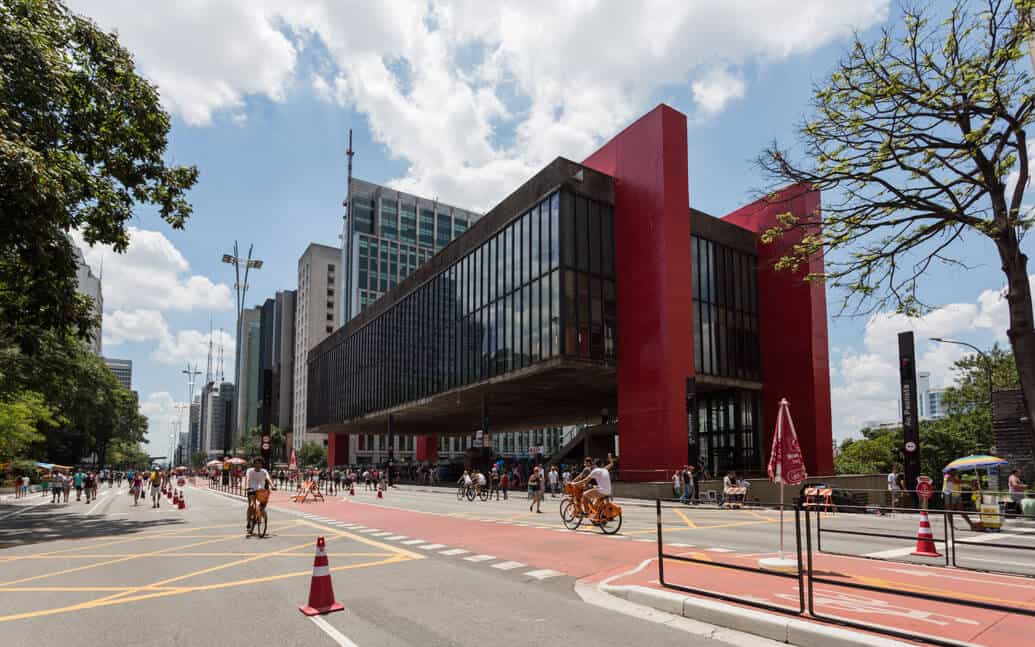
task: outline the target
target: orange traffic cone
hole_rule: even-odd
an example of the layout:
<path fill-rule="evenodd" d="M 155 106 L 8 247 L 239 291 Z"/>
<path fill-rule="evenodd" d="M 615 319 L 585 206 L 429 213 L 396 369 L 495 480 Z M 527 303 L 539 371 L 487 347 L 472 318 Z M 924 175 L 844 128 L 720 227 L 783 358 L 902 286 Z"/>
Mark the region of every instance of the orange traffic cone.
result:
<path fill-rule="evenodd" d="M 172 496 L 172 501 L 173 505 L 179 505 L 179 495 L 178 493 L 174 488 Z"/>
<path fill-rule="evenodd" d="M 910 554 L 918 556 L 937 557 L 943 556 L 938 552 L 933 539 L 933 535 L 927 511 L 925 509 L 921 514 L 918 531 L 916 549 Z"/>
<path fill-rule="evenodd" d="M 355 496 L 355 488 L 353 483 L 350 487 L 349 495 L 351 496 Z"/>
<path fill-rule="evenodd" d="M 181 490 L 179 494 L 177 507 L 181 510 L 185 509 L 185 499 L 182 490 Z"/>
<path fill-rule="evenodd" d="M 329 562 L 325 552 L 325 544 L 324 537 L 320 536 L 317 540 L 313 574 L 311 582 L 308 605 L 298 607 L 302 613 L 310 616 L 344 610 L 343 605 L 339 602 L 335 601 L 329 568 Z"/>
<path fill-rule="evenodd" d="M 382 486 L 378 483 L 377 490 L 377 498 L 383 498 L 383 491 Z"/>

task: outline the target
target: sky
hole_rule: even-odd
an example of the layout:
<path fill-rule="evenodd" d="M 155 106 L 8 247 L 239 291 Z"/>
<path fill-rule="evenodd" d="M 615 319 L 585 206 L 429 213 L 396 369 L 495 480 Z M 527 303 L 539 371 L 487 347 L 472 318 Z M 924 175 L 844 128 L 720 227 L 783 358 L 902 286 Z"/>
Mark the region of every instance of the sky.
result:
<path fill-rule="evenodd" d="M 347 132 L 353 130 L 354 176 L 483 212 L 558 155 L 579 161 L 643 113 L 664 102 L 688 115 L 690 205 L 717 216 L 753 200 L 763 181 L 752 161 L 773 140 L 793 145 L 796 125 L 808 112 L 813 83 L 828 77 L 855 30 L 867 37 L 898 19 L 898 8 L 887 0 L 797 0 L 653 0 L 635 3 L 594 1 L 497 3 L 484 1 L 206 0 L 153 3 L 112 0 L 69 0 L 69 6 L 119 34 L 142 74 L 158 86 L 163 106 L 173 118 L 167 161 L 198 166 L 201 179 L 189 195 L 195 211 L 185 231 L 173 231 L 148 207 L 136 211 L 128 253 L 120 255 L 101 247 L 86 249 L 87 262 L 104 280 L 103 354 L 134 360 L 133 382 L 150 423 L 150 453 L 165 455 L 179 404 L 188 400 L 185 366 L 196 363 L 205 371 L 209 345 L 223 349 L 224 374 L 232 375 L 235 308 L 233 268 L 220 262 L 236 240 L 265 264 L 249 277 L 246 307 L 257 305 L 278 290 L 295 288 L 298 257 L 310 242 L 338 245 L 345 189 Z M 937 335 L 985 346 L 1007 343 L 1003 278 L 991 244 L 974 238 L 961 250 L 971 269 L 933 269 L 924 284 L 923 297 L 937 308 L 917 320 L 882 312 L 866 317 L 831 317 L 829 324 L 834 434 L 839 440 L 855 433 L 867 422 L 897 418 L 897 332 L 915 330 L 919 370 L 931 372 L 933 386 L 950 385 L 961 348 L 926 341 Z"/>

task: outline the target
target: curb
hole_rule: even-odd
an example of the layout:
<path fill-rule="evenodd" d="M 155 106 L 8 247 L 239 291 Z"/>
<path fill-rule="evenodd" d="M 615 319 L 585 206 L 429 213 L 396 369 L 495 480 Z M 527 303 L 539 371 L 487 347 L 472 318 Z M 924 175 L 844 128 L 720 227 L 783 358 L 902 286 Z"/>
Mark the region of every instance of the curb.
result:
<path fill-rule="evenodd" d="M 780 642 L 805 647 L 908 647 L 912 644 L 870 634 L 859 633 L 842 628 L 824 625 L 790 617 L 784 617 L 704 599 L 695 598 L 635 585 L 623 586 L 602 584 L 598 587 L 606 593 L 637 604 L 675 615 L 759 636 Z"/>

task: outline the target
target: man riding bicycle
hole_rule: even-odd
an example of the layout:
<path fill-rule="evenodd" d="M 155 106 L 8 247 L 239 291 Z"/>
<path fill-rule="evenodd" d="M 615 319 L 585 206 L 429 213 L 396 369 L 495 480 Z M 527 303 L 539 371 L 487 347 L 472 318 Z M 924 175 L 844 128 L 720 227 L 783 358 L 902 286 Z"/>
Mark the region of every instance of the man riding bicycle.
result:
<path fill-rule="evenodd" d="M 584 478 L 581 473 L 571 484 L 578 486 L 588 486 L 590 481 L 594 481 L 596 485 L 585 490 L 582 494 L 588 504 L 588 508 L 595 511 L 594 516 L 599 515 L 599 504 L 611 497 L 611 483 L 609 470 L 614 464 L 614 457 L 609 452 L 606 467 L 599 458 L 591 463 L 595 466 Z M 585 462 L 592 461 L 588 457 Z"/>
<path fill-rule="evenodd" d="M 253 466 L 247 470 L 245 479 L 247 486 L 247 494 L 248 504 L 247 513 L 250 515 L 256 501 L 258 491 L 263 490 L 272 489 L 273 484 L 268 471 L 264 468 L 264 464 L 261 458 L 255 458 L 253 462 Z M 259 504 L 261 509 L 265 509 L 265 502 Z M 246 516 L 246 521 L 251 517 Z"/>

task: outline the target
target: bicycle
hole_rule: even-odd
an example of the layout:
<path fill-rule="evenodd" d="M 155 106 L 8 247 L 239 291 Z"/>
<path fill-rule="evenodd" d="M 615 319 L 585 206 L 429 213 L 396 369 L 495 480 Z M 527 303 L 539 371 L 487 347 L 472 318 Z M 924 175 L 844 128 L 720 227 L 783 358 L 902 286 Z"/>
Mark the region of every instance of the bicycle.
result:
<path fill-rule="evenodd" d="M 254 531 L 261 539 L 267 535 L 268 517 L 266 507 L 270 494 L 270 490 L 266 489 L 255 490 L 255 498 L 253 503 L 249 504 L 247 516 L 247 534 L 252 535 Z"/>
<path fill-rule="evenodd" d="M 565 488 L 565 495 L 560 504 L 560 513 L 563 524 L 570 530 L 577 530 L 585 518 L 593 525 L 597 526 L 605 534 L 612 535 L 618 532 L 622 524 L 622 509 L 607 496 L 594 503 L 583 497 L 583 488 L 569 483 Z"/>

